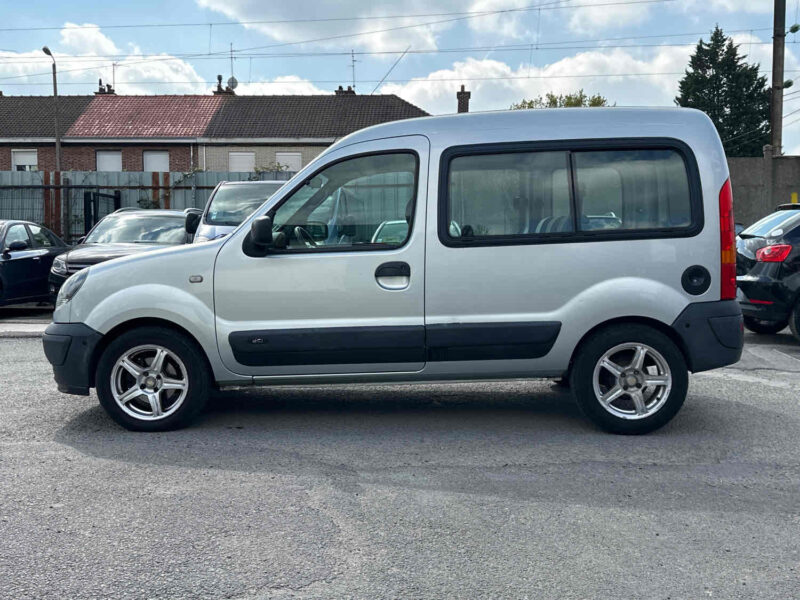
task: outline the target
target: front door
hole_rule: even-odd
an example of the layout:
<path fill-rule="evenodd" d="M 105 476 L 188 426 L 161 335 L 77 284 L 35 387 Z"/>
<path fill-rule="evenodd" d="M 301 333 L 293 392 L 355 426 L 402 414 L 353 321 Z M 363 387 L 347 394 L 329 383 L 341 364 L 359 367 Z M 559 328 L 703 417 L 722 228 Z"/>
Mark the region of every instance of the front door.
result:
<path fill-rule="evenodd" d="M 415 372 L 425 365 L 424 286 L 425 217 L 429 143 L 423 135 L 360 143 L 329 153 L 318 168 L 271 199 L 257 214 L 272 216 L 277 238 L 285 236 L 286 248 L 272 249 L 263 256 L 249 256 L 243 246 L 250 229 L 247 225 L 231 236 L 220 251 L 215 267 L 214 292 L 218 344 L 223 362 L 235 373 L 258 376 L 392 372 Z M 378 230 L 391 230 L 393 235 L 375 237 Z"/>
<path fill-rule="evenodd" d="M 38 271 L 38 266 L 41 261 L 41 250 L 34 249 L 26 227 L 22 222 L 10 226 L 7 230 L 5 239 L 1 245 L 3 250 L 7 249 L 13 242 L 23 242 L 28 246 L 23 250 L 11 251 L 0 256 L 0 273 L 3 285 L 2 296 L 3 301 L 30 298 L 36 295 Z"/>

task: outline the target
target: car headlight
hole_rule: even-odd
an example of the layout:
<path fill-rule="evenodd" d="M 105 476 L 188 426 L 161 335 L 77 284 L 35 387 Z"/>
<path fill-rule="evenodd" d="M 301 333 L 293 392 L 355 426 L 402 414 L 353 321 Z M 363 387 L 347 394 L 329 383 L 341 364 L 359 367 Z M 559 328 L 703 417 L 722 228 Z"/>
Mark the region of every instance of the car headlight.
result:
<path fill-rule="evenodd" d="M 67 275 L 67 267 L 66 262 L 63 258 L 56 257 L 52 265 L 52 272 L 56 274 L 63 275 Z"/>
<path fill-rule="evenodd" d="M 89 269 L 85 269 L 73 275 L 64 283 L 59 291 L 56 302 L 56 308 L 58 308 L 72 299 L 76 295 L 83 285 L 88 276 Z"/>

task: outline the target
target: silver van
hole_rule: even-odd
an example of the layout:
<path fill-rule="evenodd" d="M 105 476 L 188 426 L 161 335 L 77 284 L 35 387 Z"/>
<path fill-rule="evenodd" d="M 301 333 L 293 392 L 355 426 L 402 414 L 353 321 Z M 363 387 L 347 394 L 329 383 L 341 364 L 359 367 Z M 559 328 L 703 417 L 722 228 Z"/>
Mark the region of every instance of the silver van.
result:
<path fill-rule="evenodd" d="M 687 109 L 587 109 L 583 108 L 468 114 L 399 121 L 362 130 L 338 141 L 287 183 L 236 230 L 220 240 L 123 258 L 88 268 L 71 277 L 62 288 L 43 344 L 61 392 L 86 395 L 95 387 L 101 404 L 118 423 L 132 430 L 164 430 L 183 426 L 200 412 L 213 386 L 415 382 L 565 377 L 585 415 L 604 430 L 626 434 L 646 433 L 664 425 L 678 412 L 687 395 L 688 373 L 730 365 L 740 358 L 743 340 L 741 311 L 736 301 L 734 227 L 728 168 L 717 131 L 704 113 Z M 321 228 L 324 203 L 340 193 L 357 200 L 334 237 Z"/>

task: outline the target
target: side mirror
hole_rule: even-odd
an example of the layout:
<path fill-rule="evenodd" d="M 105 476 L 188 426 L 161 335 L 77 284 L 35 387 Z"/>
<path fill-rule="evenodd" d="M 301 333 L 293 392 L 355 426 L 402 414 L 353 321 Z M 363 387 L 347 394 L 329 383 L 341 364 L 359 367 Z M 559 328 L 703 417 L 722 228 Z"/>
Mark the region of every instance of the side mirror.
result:
<path fill-rule="evenodd" d="M 78 238 L 75 243 L 77 245 L 84 243 L 86 236 L 82 236 Z"/>
<path fill-rule="evenodd" d="M 252 243 L 261 247 L 267 247 L 273 244 L 273 222 L 271 217 L 267 216 L 260 216 L 253 220 L 251 224 L 251 230 L 250 235 Z"/>
<path fill-rule="evenodd" d="M 27 242 L 20 240 L 16 240 L 18 241 L 14 241 L 8 246 L 7 251 L 12 252 L 27 250 L 28 246 Z"/>
<path fill-rule="evenodd" d="M 194 235 L 198 229 L 201 222 L 201 214 L 191 212 L 186 214 L 185 221 L 185 228 L 186 232 L 190 235 Z"/>

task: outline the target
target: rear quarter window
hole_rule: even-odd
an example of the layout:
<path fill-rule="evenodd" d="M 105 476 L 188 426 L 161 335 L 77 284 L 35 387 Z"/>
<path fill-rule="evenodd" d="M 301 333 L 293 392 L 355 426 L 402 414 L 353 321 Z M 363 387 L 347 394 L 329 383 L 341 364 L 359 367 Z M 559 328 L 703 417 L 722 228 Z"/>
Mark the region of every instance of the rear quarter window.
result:
<path fill-rule="evenodd" d="M 703 198 L 696 161 L 689 147 L 680 141 L 666 138 L 627 139 L 492 144 L 449 148 L 442 153 L 440 178 L 443 194 L 440 198 L 438 231 L 441 242 L 452 246 L 536 243 L 693 236 L 703 229 Z"/>

